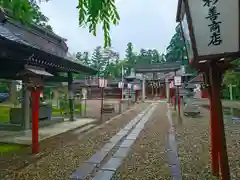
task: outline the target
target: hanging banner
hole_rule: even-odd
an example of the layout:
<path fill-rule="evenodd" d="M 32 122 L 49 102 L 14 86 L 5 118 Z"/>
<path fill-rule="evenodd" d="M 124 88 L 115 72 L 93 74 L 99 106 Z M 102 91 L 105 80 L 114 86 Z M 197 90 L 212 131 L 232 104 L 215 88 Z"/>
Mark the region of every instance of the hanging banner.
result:
<path fill-rule="evenodd" d="M 119 82 L 118 84 L 118 88 L 120 88 L 120 89 L 124 87 L 124 82 Z"/>
<path fill-rule="evenodd" d="M 106 80 L 102 78 L 100 78 L 99 81 L 99 87 L 103 88 L 106 87 L 107 87 L 107 80 Z"/>
<path fill-rule="evenodd" d="M 182 82 L 182 80 L 181 76 L 174 76 L 174 85 L 177 86 L 181 86 Z"/>

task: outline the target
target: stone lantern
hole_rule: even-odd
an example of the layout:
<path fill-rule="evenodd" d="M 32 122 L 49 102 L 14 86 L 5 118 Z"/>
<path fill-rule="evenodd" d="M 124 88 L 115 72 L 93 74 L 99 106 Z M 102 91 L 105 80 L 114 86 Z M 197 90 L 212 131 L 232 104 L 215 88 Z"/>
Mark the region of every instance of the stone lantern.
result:
<path fill-rule="evenodd" d="M 38 128 L 39 122 L 39 102 L 40 94 L 44 86 L 44 77 L 49 76 L 53 76 L 53 75 L 49 73 L 43 68 L 27 65 L 25 65 L 23 70 L 16 75 L 20 77 L 24 80 L 25 85 L 26 83 L 27 88 L 31 93 L 32 100 L 31 104 L 32 116 L 32 153 L 36 154 L 39 150 L 38 149 L 38 136 L 39 136 L 38 132 L 39 126 Z"/>

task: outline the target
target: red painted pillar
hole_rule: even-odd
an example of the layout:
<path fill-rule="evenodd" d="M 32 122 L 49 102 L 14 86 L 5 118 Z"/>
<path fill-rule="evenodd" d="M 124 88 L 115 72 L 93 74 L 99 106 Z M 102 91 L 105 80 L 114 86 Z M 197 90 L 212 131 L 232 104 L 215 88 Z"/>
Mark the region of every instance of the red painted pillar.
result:
<path fill-rule="evenodd" d="M 219 177 L 219 153 L 218 140 L 219 142 L 218 135 L 218 125 L 214 116 L 216 112 L 213 111 L 215 111 L 212 100 L 213 102 L 212 95 L 213 91 L 211 87 L 209 87 L 208 93 L 209 97 L 209 101 L 210 119 L 210 124 L 211 148 L 211 163 L 213 175 Z"/>
<path fill-rule="evenodd" d="M 39 106 L 40 90 L 38 89 L 34 90 L 31 91 L 32 101 L 32 152 L 33 154 L 37 154 L 39 151 L 38 133 L 39 127 L 38 128 L 39 115 Z"/>
<path fill-rule="evenodd" d="M 104 92 L 104 88 L 103 87 L 99 88 L 101 89 L 101 101 L 100 114 L 100 119 L 102 123 L 103 117 L 103 106 Z"/>
<path fill-rule="evenodd" d="M 220 88 L 221 90 L 221 73 L 218 66 L 217 67 L 217 63 L 213 63 L 210 67 L 210 80 L 212 88 L 212 103 L 213 117 L 215 122 L 214 125 L 214 132 L 216 132 L 217 136 L 217 138 L 213 140 L 215 141 L 217 145 L 216 145 L 219 152 L 219 158 L 221 173 L 221 179 L 224 180 L 230 180 L 230 170 L 229 166 L 227 150 L 225 132 L 224 125 L 222 108 L 221 97 Z"/>
<path fill-rule="evenodd" d="M 177 87 L 177 91 L 178 97 L 177 96 L 178 100 L 178 117 L 182 116 L 181 115 L 181 109 L 180 105 L 181 101 L 180 94 L 179 90 L 180 92 L 179 87 Z"/>

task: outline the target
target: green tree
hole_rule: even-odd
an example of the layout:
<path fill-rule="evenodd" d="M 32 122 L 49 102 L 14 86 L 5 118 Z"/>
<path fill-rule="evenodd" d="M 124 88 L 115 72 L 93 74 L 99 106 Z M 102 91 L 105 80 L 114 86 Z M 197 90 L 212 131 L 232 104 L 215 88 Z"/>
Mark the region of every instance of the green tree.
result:
<path fill-rule="evenodd" d="M 103 27 L 102 28 L 104 33 L 104 47 L 110 47 L 111 45 L 110 30 L 110 25 L 117 25 L 119 22 L 120 18 L 115 4 L 117 2 L 114 0 L 78 0 L 78 6 L 77 6 L 79 17 L 79 25 L 81 26 L 88 27 L 90 33 L 91 33 L 96 36 L 97 30 L 96 30 L 99 25 Z M 31 22 L 32 18 L 32 10 L 28 0 L 2 0 L 0 5 L 3 6 L 3 3 L 6 6 L 10 6 L 14 13 L 15 17 L 21 20 L 28 20 L 28 22 Z M 32 3 L 36 4 L 36 0 L 30 0 L 30 3 Z M 39 2 L 41 2 L 45 1 L 46 2 L 50 0 L 39 0 Z M 26 16 L 26 11 L 28 14 L 28 16 Z"/>
<path fill-rule="evenodd" d="M 185 57 L 187 56 L 185 48 L 185 44 L 181 34 L 181 30 L 179 24 L 176 28 L 176 32 L 175 33 L 171 39 L 168 47 L 167 48 L 166 59 L 169 63 L 170 62 L 182 61 L 182 64 L 186 64 L 186 62 L 183 62 L 187 59 Z"/>
<path fill-rule="evenodd" d="M 127 45 L 126 53 L 125 57 L 126 55 L 127 65 L 126 69 L 127 68 L 126 70 L 128 71 L 125 73 L 130 74 L 131 69 L 136 63 L 136 56 L 133 51 L 133 45 L 130 41 Z"/>
<path fill-rule="evenodd" d="M 146 65 L 151 64 L 151 56 L 150 51 L 143 49 L 141 49 L 139 54 L 137 58 L 137 63 L 136 61 L 137 64 Z"/>
<path fill-rule="evenodd" d="M 81 63 L 83 60 L 83 54 L 81 52 L 77 52 L 76 55 L 77 61 L 78 59 Z"/>
<path fill-rule="evenodd" d="M 101 46 L 97 46 L 94 51 L 92 55 L 91 62 L 91 67 L 92 67 L 98 70 L 98 76 L 100 76 L 98 77 L 103 76 L 103 74 L 105 63 L 103 60 L 102 48 Z"/>
<path fill-rule="evenodd" d="M 82 60 L 85 65 L 90 66 L 91 62 L 91 59 L 89 57 L 89 52 L 85 51 L 83 54 L 83 59 Z"/>
<path fill-rule="evenodd" d="M 78 0 L 78 2 L 79 2 L 77 7 L 79 11 L 79 24 L 82 26 L 86 26 L 89 28 L 89 32 L 96 36 L 96 29 L 98 25 L 102 25 L 102 28 L 104 32 L 104 47 L 111 46 L 110 31 L 110 24 L 117 25 L 120 19 L 120 18 L 115 5 L 115 0 Z"/>
<path fill-rule="evenodd" d="M 4 0 L 0 1 L 0 6 L 5 9 L 6 12 L 12 17 L 17 20 L 19 20 L 24 23 L 27 24 L 34 24 L 40 26 L 49 30 L 52 30 L 52 28 L 48 23 L 49 19 L 40 11 L 40 8 L 35 0 Z"/>

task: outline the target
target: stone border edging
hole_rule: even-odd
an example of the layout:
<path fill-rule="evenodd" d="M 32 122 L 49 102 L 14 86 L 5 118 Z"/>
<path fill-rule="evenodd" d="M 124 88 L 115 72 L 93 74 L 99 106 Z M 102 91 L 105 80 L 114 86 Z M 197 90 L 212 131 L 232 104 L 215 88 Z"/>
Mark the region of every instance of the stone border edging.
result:
<path fill-rule="evenodd" d="M 150 117 L 152 112 L 157 107 L 152 104 L 142 111 L 109 140 L 103 147 L 103 148 L 98 151 L 86 161 L 78 168 L 73 173 L 71 178 L 77 180 L 81 180 L 86 178 L 88 176 L 93 174 L 95 180 L 100 178 L 98 177 L 104 175 L 104 180 L 111 179 L 112 175 L 117 169 L 120 165 L 122 160 L 126 156 L 128 151 L 138 136 L 141 131 L 144 127 L 144 125 Z M 114 163 L 114 167 L 112 167 L 111 163 Z M 121 152 L 122 149 L 125 152 Z M 142 124 L 139 125 L 140 121 Z M 112 120 L 116 118 L 115 116 Z M 110 167 L 109 165 L 110 162 Z"/>

